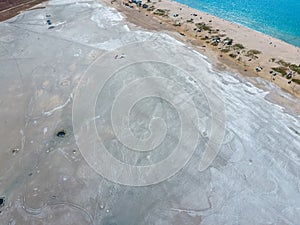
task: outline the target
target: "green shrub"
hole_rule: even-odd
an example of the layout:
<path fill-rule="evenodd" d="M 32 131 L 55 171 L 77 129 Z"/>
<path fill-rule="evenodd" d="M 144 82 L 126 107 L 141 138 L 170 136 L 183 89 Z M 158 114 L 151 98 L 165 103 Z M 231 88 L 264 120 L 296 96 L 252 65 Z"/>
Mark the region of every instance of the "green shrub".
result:
<path fill-rule="evenodd" d="M 282 76 L 285 76 L 287 72 L 287 68 L 282 66 L 278 67 L 273 67 L 272 69 L 277 72 L 282 74 Z"/>
<path fill-rule="evenodd" d="M 225 48 L 220 51 L 226 53 L 227 53 L 231 50 L 229 48 Z"/>
<path fill-rule="evenodd" d="M 240 50 L 245 48 L 242 44 L 236 43 L 238 44 L 234 44 L 233 47 L 234 50 Z"/>
<path fill-rule="evenodd" d="M 253 59 L 257 59 L 259 57 L 256 55 L 262 53 L 258 50 L 252 49 L 253 50 L 248 50 L 246 54 L 244 55 Z"/>
<path fill-rule="evenodd" d="M 277 64 L 284 66 L 285 67 L 289 67 L 290 65 L 291 64 L 282 60 L 280 60 L 276 62 L 279 63 Z"/>
<path fill-rule="evenodd" d="M 199 29 L 207 31 L 211 31 L 211 27 L 202 22 L 203 23 L 196 23 L 195 26 Z"/>
<path fill-rule="evenodd" d="M 295 64 L 291 64 L 289 67 L 290 69 L 298 73 L 299 75 L 300 73 L 300 66 L 298 66 Z"/>
<path fill-rule="evenodd" d="M 292 81 L 300 85 L 300 79 L 292 79 Z"/>
<path fill-rule="evenodd" d="M 155 15 L 164 16 L 162 17 L 167 17 L 168 16 L 168 12 L 169 10 L 157 9 L 154 13 Z"/>
<path fill-rule="evenodd" d="M 151 6 L 146 10 L 149 11 L 154 11 L 155 7 L 153 5 Z"/>
<path fill-rule="evenodd" d="M 232 58 L 236 58 L 238 56 L 236 54 L 232 53 L 231 53 L 228 55 Z"/>
<path fill-rule="evenodd" d="M 247 50 L 247 54 L 254 55 L 261 54 L 261 51 L 253 49 L 252 49 L 248 51 Z"/>
<path fill-rule="evenodd" d="M 233 41 L 234 40 L 228 37 L 226 37 L 223 42 L 223 43 L 228 45 L 232 45 Z"/>

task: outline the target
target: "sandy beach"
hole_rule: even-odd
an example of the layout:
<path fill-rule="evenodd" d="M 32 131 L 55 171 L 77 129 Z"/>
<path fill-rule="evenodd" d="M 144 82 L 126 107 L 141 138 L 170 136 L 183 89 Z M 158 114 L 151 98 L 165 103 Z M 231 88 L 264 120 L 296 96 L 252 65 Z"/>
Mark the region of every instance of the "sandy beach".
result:
<path fill-rule="evenodd" d="M 135 3 L 131 3 L 127 1 L 112 1 L 106 0 L 105 2 L 110 6 L 117 8 L 119 12 L 125 14 L 128 20 L 136 25 L 141 26 L 147 29 L 160 31 L 164 30 L 178 39 L 195 47 L 198 51 L 207 55 L 218 69 L 227 69 L 237 71 L 241 74 L 248 76 L 259 76 L 276 84 L 283 89 L 300 98 L 300 50 L 299 48 L 277 39 L 243 26 L 225 20 L 201 11 L 191 8 L 187 6 L 171 0 L 163 0 L 153 1 L 146 3 L 147 8 L 137 7 Z M 228 44 L 228 40 L 233 42 Z"/>

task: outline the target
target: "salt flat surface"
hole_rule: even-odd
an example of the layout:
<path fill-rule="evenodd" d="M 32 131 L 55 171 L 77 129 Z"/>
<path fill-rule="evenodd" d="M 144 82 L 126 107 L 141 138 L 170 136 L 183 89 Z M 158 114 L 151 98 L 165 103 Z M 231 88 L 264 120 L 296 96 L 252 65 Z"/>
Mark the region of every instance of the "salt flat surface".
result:
<path fill-rule="evenodd" d="M 0 24 L 0 119 L 1 150 L 0 155 L 0 195 L 6 196 L 6 202 L 0 213 L 1 224 L 92 224 L 96 225 L 185 224 L 234 224 L 238 225 L 257 224 L 297 224 L 300 219 L 300 184 L 299 179 L 300 157 L 300 116 L 288 112 L 294 111 L 267 101 L 272 88 L 265 80 L 265 90 L 255 87 L 250 81 L 235 74 L 221 73 L 214 70 L 206 57 L 194 52 L 166 34 L 150 32 L 128 25 L 122 16 L 114 10 L 93 1 L 51 0 L 45 9 L 29 11 Z M 179 172 L 160 183 L 143 187 L 126 186 L 112 182 L 95 172 L 78 147 L 78 131 L 90 131 L 90 121 L 80 121 L 74 127 L 74 104 L 81 100 L 80 111 L 82 118 L 89 112 L 89 106 L 93 104 L 95 117 L 88 117 L 95 124 L 107 150 L 117 159 L 126 163 L 146 166 L 168 157 L 179 139 L 180 115 L 168 101 L 160 99 L 159 95 L 175 90 L 172 82 L 166 83 L 165 93 L 158 93 L 154 99 L 146 98 L 135 104 L 129 117 L 130 129 L 138 138 L 145 139 L 150 135 L 148 124 L 155 118 L 161 117 L 169 131 L 165 133 L 165 140 L 150 156 L 143 153 L 128 153 L 129 148 L 120 144 L 110 125 L 111 119 L 109 111 L 113 107 L 112 101 L 131 81 L 151 76 L 160 77 L 177 82 L 192 99 L 199 115 L 198 122 L 194 124 L 199 133 L 199 140 L 193 156 Z M 224 115 L 225 135 L 217 156 L 207 170 L 199 171 L 198 166 L 209 138 L 213 117 L 211 112 L 220 110 L 211 108 L 208 91 L 216 93 L 224 102 Z M 109 69 L 118 67 L 119 63 L 125 67 L 116 70 L 105 83 L 105 87 L 97 93 L 98 87 L 104 83 L 94 79 L 104 77 Z M 158 51 L 133 51 L 138 44 L 144 42 L 165 44 L 150 45 Z M 136 54 L 136 60 L 142 59 L 144 63 L 127 67 L 126 61 Z M 298 105 L 299 101 L 281 91 L 280 94 Z M 91 143 L 96 136 L 85 136 L 83 143 Z M 47 13 L 55 27 L 48 30 Z M 65 136 L 59 138 L 56 133 L 65 130 Z M 95 103 L 89 101 L 89 93 L 91 98 L 99 96 Z M 184 105 L 187 115 L 192 115 L 189 108 Z M 86 94 L 78 97 L 78 92 Z M 161 64 L 167 61 L 173 64 Z"/>

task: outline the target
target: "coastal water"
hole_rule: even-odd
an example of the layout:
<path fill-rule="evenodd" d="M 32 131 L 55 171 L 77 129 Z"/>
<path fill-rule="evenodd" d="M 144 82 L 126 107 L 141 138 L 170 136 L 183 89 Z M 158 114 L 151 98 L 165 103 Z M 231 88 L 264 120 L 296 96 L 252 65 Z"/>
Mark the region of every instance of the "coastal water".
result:
<path fill-rule="evenodd" d="M 296 46 L 300 47 L 300 0 L 176 0 L 176 1 L 189 6 L 225 19 L 233 22 L 238 23 L 253 29 L 277 38 Z"/>

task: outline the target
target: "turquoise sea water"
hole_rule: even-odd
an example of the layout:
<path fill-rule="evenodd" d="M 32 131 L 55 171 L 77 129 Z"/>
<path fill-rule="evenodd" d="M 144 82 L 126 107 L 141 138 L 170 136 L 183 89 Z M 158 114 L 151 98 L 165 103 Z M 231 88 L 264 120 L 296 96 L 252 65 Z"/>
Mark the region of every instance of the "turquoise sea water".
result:
<path fill-rule="evenodd" d="M 300 47 L 300 0 L 176 0 L 176 1 L 189 6 L 225 19 L 234 22 L 238 23 L 253 29 L 259 31 L 277 38 L 296 46 Z"/>

